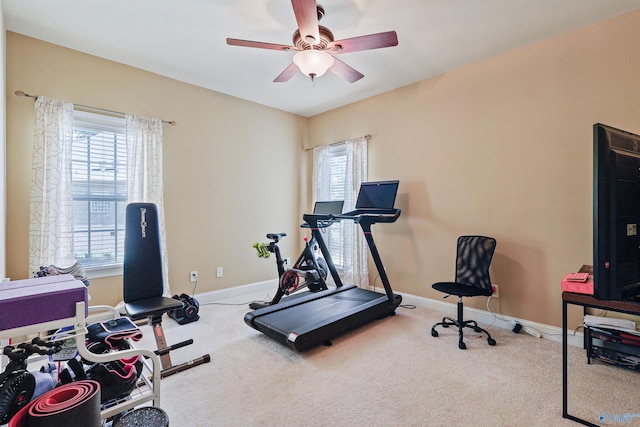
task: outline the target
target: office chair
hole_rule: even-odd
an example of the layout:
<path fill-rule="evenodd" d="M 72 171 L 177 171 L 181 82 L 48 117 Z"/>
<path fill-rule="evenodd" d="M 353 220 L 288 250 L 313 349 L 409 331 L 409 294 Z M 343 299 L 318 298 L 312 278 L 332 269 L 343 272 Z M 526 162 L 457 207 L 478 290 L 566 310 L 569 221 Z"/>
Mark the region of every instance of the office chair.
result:
<path fill-rule="evenodd" d="M 124 305 L 126 313 L 132 320 L 137 320 L 147 318 L 149 324 L 152 328 L 158 349 L 154 352 L 160 356 L 162 368 L 161 377 L 165 377 L 172 374 L 210 361 L 210 356 L 207 354 L 195 360 L 174 366 L 171 361 L 170 351 L 193 343 L 193 338 L 168 347 L 162 325 L 162 317 L 164 313 L 182 308 L 183 304 L 181 300 L 163 296 L 164 289 L 159 227 L 157 206 L 150 203 L 131 203 L 126 206 L 126 222 L 124 248 L 124 260 L 123 283 Z"/>
<path fill-rule="evenodd" d="M 495 346 L 496 342 L 487 331 L 479 327 L 475 320 L 463 320 L 463 297 L 486 296 L 492 296 L 492 284 L 490 279 L 489 268 L 496 245 L 496 240 L 490 237 L 478 236 L 460 236 L 457 242 L 456 269 L 455 282 L 439 282 L 432 285 L 433 289 L 447 294 L 444 298 L 454 294 L 458 297 L 457 308 L 457 320 L 450 317 L 444 317 L 441 322 L 434 325 L 431 330 L 431 335 L 436 338 L 438 334 L 435 328 L 439 326 L 445 327 L 454 326 L 458 327 L 459 334 L 458 349 L 466 349 L 466 345 L 463 340 L 463 328 L 470 328 L 477 332 L 486 333 L 489 346 Z"/>

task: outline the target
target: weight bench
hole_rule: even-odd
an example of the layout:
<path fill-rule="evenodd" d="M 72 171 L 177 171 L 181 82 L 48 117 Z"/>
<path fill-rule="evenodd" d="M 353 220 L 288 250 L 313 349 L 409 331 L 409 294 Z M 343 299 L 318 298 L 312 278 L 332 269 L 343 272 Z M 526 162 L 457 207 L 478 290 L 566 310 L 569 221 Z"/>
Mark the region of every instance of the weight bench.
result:
<path fill-rule="evenodd" d="M 132 203 L 126 206 L 126 221 L 124 251 L 123 291 L 125 312 L 133 321 L 148 318 L 148 324 L 152 327 L 157 347 L 155 353 L 160 356 L 162 368 L 161 374 L 162 378 L 210 361 L 210 355 L 206 354 L 194 360 L 173 366 L 169 352 L 193 343 L 193 339 L 189 339 L 168 347 L 162 325 L 162 317 L 164 313 L 182 308 L 182 301 L 176 299 L 163 296 L 164 291 L 162 261 L 157 206 L 151 203 Z"/>

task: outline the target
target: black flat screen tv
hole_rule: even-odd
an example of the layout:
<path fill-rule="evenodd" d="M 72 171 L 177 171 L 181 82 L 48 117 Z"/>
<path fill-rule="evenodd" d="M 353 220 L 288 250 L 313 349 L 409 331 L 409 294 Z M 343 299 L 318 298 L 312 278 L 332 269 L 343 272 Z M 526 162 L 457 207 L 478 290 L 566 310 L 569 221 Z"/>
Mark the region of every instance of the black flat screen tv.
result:
<path fill-rule="evenodd" d="M 640 222 L 640 136 L 599 123 L 593 126 L 594 146 L 593 236 L 594 276 L 594 296 L 599 299 L 623 301 L 630 300 L 640 300 L 640 231 L 638 226 Z"/>

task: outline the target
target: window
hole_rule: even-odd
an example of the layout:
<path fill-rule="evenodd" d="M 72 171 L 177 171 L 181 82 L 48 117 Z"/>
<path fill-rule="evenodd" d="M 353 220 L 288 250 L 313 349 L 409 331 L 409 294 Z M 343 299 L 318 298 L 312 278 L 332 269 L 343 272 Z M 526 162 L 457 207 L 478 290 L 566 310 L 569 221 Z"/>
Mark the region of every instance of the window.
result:
<path fill-rule="evenodd" d="M 123 261 L 125 214 L 127 187 L 125 124 L 124 119 L 81 111 L 74 111 L 74 132 L 72 150 L 72 178 L 74 237 L 75 256 L 85 269 L 121 265 Z"/>
<path fill-rule="evenodd" d="M 367 137 L 362 137 L 345 141 L 337 145 L 314 147 L 313 152 L 313 194 L 315 201 L 328 200 L 344 200 L 344 211 L 350 211 L 354 209 L 360 184 L 367 180 Z M 330 251 L 333 262 L 345 283 L 355 284 L 359 286 L 368 286 L 368 249 L 360 226 L 355 221 L 343 220 L 329 227 L 323 237 Z"/>

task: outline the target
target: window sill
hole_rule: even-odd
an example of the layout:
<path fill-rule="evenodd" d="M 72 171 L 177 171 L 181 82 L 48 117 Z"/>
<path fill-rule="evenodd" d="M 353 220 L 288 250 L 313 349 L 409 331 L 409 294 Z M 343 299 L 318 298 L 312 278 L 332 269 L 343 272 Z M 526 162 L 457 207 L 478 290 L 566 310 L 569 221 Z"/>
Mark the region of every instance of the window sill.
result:
<path fill-rule="evenodd" d="M 123 268 L 122 264 L 107 265 L 109 266 L 96 267 L 85 269 L 85 272 L 89 280 L 100 278 L 116 276 L 121 276 L 123 273 Z"/>

